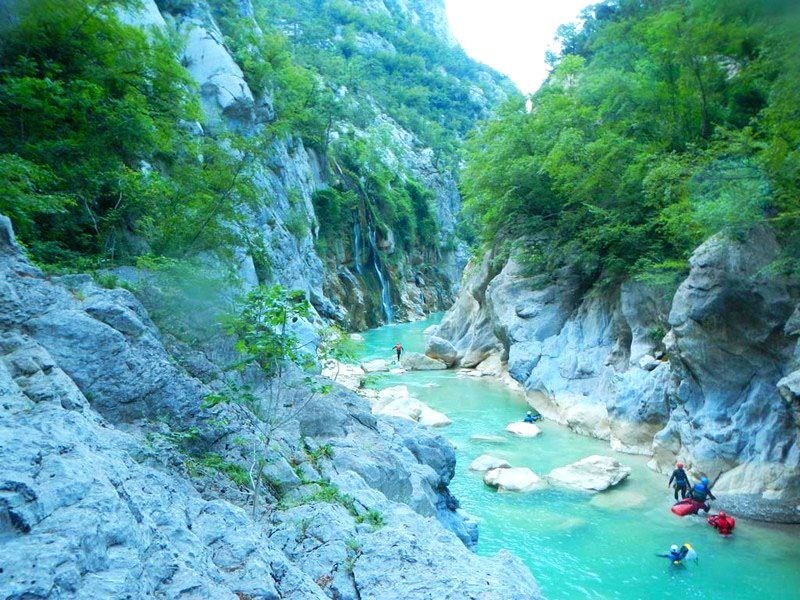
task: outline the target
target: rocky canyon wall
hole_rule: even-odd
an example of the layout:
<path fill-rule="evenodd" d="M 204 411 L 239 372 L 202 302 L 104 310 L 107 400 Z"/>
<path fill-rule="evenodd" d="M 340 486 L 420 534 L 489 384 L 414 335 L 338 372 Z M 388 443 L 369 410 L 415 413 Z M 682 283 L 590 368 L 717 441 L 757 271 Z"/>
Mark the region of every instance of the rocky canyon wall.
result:
<path fill-rule="evenodd" d="M 496 372 L 501 364 L 513 379 L 523 385 L 530 403 L 542 413 L 582 434 L 608 440 L 616 450 L 653 456 L 651 466 L 666 473 L 678 459 L 686 463 L 694 475 L 720 476 L 715 488 L 722 505 L 758 519 L 800 522 L 800 446 L 798 442 L 797 291 L 769 271 L 780 250 L 769 228 L 757 228 L 743 241 L 716 236 L 694 251 L 689 275 L 676 290 L 629 281 L 612 290 L 583 289 L 567 269 L 560 273 L 553 284 L 539 289 L 513 259 L 495 268 L 491 254 L 471 266 L 455 304 L 428 342 L 428 353 L 456 365 Z"/>

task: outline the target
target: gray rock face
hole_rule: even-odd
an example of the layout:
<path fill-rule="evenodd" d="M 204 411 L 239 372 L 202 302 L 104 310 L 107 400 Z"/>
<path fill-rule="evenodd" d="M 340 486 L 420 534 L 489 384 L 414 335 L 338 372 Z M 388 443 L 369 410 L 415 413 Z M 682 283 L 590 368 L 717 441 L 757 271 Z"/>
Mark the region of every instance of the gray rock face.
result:
<path fill-rule="evenodd" d="M 385 598 L 389 588 L 409 598 L 425 598 L 429 589 L 444 597 L 539 598 L 532 577 L 516 559 L 477 557 L 464 545 L 476 543 L 475 525 L 457 510 L 458 504 L 446 488 L 456 469 L 452 445 L 410 422 L 374 417 L 365 401 L 339 385 L 327 396 L 310 392 L 304 374 L 289 373 L 281 380 L 271 380 L 254 370 L 223 375 L 249 385 L 257 412 L 236 403 L 201 411 L 199 402 L 213 389 L 222 389 L 222 367 L 209 361 L 204 384 L 185 373 L 164 347 L 144 309 L 128 291 L 99 289 L 87 276 L 48 279 L 23 258 L 7 220 L 0 216 L 0 509 L 0 542 L 3 554 L 0 593 L 11 598 L 119 598 L 164 597 L 321 599 L 326 598 Z M 249 486 L 232 476 L 249 470 L 262 482 L 257 501 Z"/>
<path fill-rule="evenodd" d="M 567 271 L 561 273 L 553 284 L 538 290 L 512 260 L 499 272 L 492 271 L 490 255 L 469 270 L 458 299 L 436 331 L 428 350 L 455 348 L 455 365 L 471 367 L 492 356 L 506 361 L 509 374 L 525 386 L 529 402 L 546 417 L 565 424 L 577 432 L 607 440 L 619 451 L 654 455 L 653 467 L 667 472 L 677 458 L 688 464 L 695 473 L 723 474 L 716 486 L 722 505 L 755 518 L 800 522 L 800 450 L 797 440 L 799 409 L 797 376 L 799 361 L 797 299 L 782 280 L 769 276 L 767 266 L 777 257 L 778 247 L 769 229 L 757 229 L 744 241 L 732 241 L 717 235 L 697 249 L 692 259 L 690 275 L 676 292 L 631 281 L 614 290 L 585 294 Z"/>
<path fill-rule="evenodd" d="M 410 352 L 406 352 L 401 356 L 400 363 L 402 367 L 408 370 L 443 370 L 447 368 L 447 366 L 443 361 L 432 358 L 420 353 Z"/>
<path fill-rule="evenodd" d="M 797 507 L 800 496 L 800 452 L 796 416 L 777 390 L 787 365 L 791 362 L 796 341 L 783 330 L 796 304 L 783 281 L 766 276 L 765 267 L 776 258 L 779 250 L 771 231 L 758 228 L 745 242 L 731 242 L 719 236 L 713 237 L 696 251 L 691 259 L 692 271 L 676 293 L 670 317 L 671 332 L 667 340 L 673 369 L 679 380 L 674 397 L 675 407 L 666 428 L 655 437 L 656 459 L 663 468 L 677 455 L 696 468 L 712 474 L 723 473 L 715 489 L 724 505 L 765 518 L 800 520 Z"/>

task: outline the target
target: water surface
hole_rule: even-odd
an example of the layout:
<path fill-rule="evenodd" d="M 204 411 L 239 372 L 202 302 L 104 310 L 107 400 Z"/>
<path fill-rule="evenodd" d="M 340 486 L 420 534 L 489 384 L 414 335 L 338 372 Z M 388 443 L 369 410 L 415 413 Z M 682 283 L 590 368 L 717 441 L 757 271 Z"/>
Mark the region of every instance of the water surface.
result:
<path fill-rule="evenodd" d="M 412 394 L 454 420 L 451 426 L 438 430 L 456 445 L 457 469 L 451 488 L 465 510 L 480 519 L 479 554 L 492 555 L 504 547 L 522 559 L 534 575 L 549 599 L 637 599 L 690 598 L 782 600 L 800 598 L 800 527 L 774 527 L 737 518 L 736 535 L 723 539 L 700 517 L 679 518 L 668 512 L 673 500 L 665 477 L 646 468 L 646 458 L 612 452 L 605 442 L 579 436 L 549 421 L 542 423 L 543 435 L 532 439 L 517 438 L 503 432 L 507 424 L 521 418 L 527 408 L 523 398 L 497 382 L 458 375 L 452 371 L 408 373 L 380 378 L 373 386 L 407 385 Z M 471 461 L 485 452 L 505 459 L 514 466 L 527 466 L 542 477 L 551 470 L 592 454 L 611 455 L 632 468 L 632 476 L 611 491 L 593 495 L 552 488 L 527 494 L 498 493 L 483 484 L 480 475 L 467 470 Z M 391 325 L 367 332 L 360 350 L 363 357 L 393 359 L 392 348 L 398 341 L 409 351 L 423 351 L 423 330 L 438 320 L 436 315 L 429 320 L 410 324 Z M 676 568 L 654 554 L 684 542 L 690 542 L 699 554 L 699 563 Z M 487 441 L 473 436 L 491 436 Z"/>

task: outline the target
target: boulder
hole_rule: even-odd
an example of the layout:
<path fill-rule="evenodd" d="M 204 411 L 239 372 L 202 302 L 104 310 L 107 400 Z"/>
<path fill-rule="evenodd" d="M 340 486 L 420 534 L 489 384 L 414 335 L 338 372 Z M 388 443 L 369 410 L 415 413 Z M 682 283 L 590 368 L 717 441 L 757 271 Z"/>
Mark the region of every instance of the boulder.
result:
<path fill-rule="evenodd" d="M 372 359 L 361 363 L 360 366 L 364 371 L 366 373 L 387 372 L 391 369 L 390 362 L 384 359 Z"/>
<path fill-rule="evenodd" d="M 485 473 L 483 479 L 485 484 L 498 489 L 498 491 L 527 492 L 543 488 L 547 486 L 547 482 L 541 478 L 528 468 L 524 467 L 517 467 L 515 468 L 497 468 L 489 470 Z"/>
<path fill-rule="evenodd" d="M 631 469 L 611 457 L 596 455 L 592 455 L 570 465 L 552 470 L 548 476 L 550 482 L 559 485 L 591 492 L 600 492 L 618 484 L 630 475 Z"/>
<path fill-rule="evenodd" d="M 448 368 L 454 366 L 458 358 L 458 352 L 454 345 L 449 341 L 435 335 L 432 335 L 427 341 L 425 354 L 432 359 L 436 359 L 444 363 Z"/>
<path fill-rule="evenodd" d="M 431 358 L 423 354 L 414 352 L 406 352 L 401 356 L 400 363 L 404 369 L 414 371 L 437 370 L 443 370 L 447 369 L 447 365 L 443 361 L 433 358 Z"/>
<path fill-rule="evenodd" d="M 522 437 L 533 437 L 538 436 L 541 432 L 540 428 L 533 423 L 519 422 L 515 422 L 510 424 L 506 427 L 506 431 L 515 435 Z"/>
<path fill-rule="evenodd" d="M 427 427 L 439 427 L 449 425 L 453 422 L 444 414 L 431 408 L 422 402 L 410 395 L 406 386 L 394 386 L 380 391 L 372 410 L 374 414 L 397 417 L 411 420 Z"/>
<path fill-rule="evenodd" d="M 470 470 L 475 471 L 484 472 L 490 470 L 502 468 L 510 468 L 511 466 L 508 462 L 503 459 L 487 454 L 483 454 L 472 461 L 469 467 Z"/>
<path fill-rule="evenodd" d="M 361 367 L 334 360 L 330 360 L 325 363 L 321 374 L 352 390 L 358 390 L 362 385 L 366 373 Z"/>

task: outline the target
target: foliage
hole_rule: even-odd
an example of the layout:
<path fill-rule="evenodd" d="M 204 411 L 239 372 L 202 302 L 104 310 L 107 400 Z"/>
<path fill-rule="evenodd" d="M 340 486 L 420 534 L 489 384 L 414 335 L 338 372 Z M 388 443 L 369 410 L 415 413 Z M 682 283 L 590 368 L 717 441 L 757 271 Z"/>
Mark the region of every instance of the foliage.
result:
<path fill-rule="evenodd" d="M 300 290 L 289 291 L 277 284 L 272 286 L 260 286 L 250 291 L 244 298 L 234 316 L 228 319 L 226 323 L 227 331 L 237 339 L 236 348 L 243 356 L 243 362 L 256 361 L 267 373 L 280 373 L 281 366 L 286 361 L 307 365 L 312 358 L 309 353 L 310 349 L 302 346 L 298 337 L 292 330 L 292 325 L 302 318 L 308 318 L 311 313 L 311 305 Z"/>
<path fill-rule="evenodd" d="M 219 455 L 215 453 L 207 453 L 198 458 L 191 458 L 187 459 L 187 467 L 190 473 L 197 475 L 203 475 L 218 472 L 223 474 L 230 478 L 237 486 L 246 487 L 250 485 L 250 479 L 247 470 L 240 465 L 225 460 Z"/>
<path fill-rule="evenodd" d="M 235 218 L 237 204 L 253 199 L 252 186 L 242 175 L 252 155 L 251 142 L 232 136 L 225 138 L 199 137 L 184 125 L 201 118 L 193 84 L 177 58 L 180 40 L 162 31 L 146 31 L 122 23 L 119 11 L 136 3 L 131 0 L 21 0 L 15 9 L 18 20 L 7 23 L 0 35 L 0 210 L 10 215 L 21 238 L 37 261 L 73 266 L 86 257 L 115 261 L 128 260 L 144 251 L 176 257 L 205 250 L 224 250 L 231 233 L 221 222 Z"/>
<path fill-rule="evenodd" d="M 485 122 L 469 142 L 463 187 L 470 216 L 478 223 L 482 240 L 489 245 L 524 239 L 524 244 L 515 243 L 521 259 L 534 271 L 551 273 L 568 262 L 590 282 L 612 284 L 632 274 L 666 281 L 676 269 L 684 269 L 687 256 L 700 241 L 719 230 L 735 236 L 766 220 L 779 230 L 791 254 L 799 256 L 795 231 L 800 216 L 797 150 L 800 145 L 800 112 L 786 102 L 800 82 L 797 54 L 798 11 L 763 0 L 667 0 L 660 2 L 608 1 L 586 10 L 583 27 L 561 29 L 563 54 L 550 57 L 554 68 L 548 80 L 532 98 L 530 112 L 520 100 L 509 102 L 495 119 Z"/>

